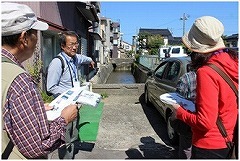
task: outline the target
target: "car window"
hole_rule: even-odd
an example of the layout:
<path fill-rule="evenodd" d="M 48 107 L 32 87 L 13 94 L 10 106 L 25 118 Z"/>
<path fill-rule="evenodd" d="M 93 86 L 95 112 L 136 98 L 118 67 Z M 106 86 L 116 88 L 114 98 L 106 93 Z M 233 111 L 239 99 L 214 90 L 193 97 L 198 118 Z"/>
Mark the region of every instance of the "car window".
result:
<path fill-rule="evenodd" d="M 180 48 L 173 48 L 172 50 L 172 54 L 176 54 L 180 53 Z"/>
<path fill-rule="evenodd" d="M 166 69 L 167 63 L 164 63 L 155 71 L 154 75 L 159 78 L 162 79 L 164 72 L 165 67 Z"/>
<path fill-rule="evenodd" d="M 178 62 L 169 62 L 169 66 L 168 70 L 166 74 L 166 79 L 169 80 L 175 80 L 177 78 L 180 71 L 180 63 Z"/>

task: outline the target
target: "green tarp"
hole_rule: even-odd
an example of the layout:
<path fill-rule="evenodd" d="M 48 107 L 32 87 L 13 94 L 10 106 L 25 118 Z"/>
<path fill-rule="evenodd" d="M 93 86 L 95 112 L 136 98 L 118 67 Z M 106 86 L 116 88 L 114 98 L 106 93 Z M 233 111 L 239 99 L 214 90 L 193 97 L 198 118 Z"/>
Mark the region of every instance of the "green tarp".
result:
<path fill-rule="evenodd" d="M 97 137 L 99 124 L 101 117 L 103 107 L 104 103 L 102 102 L 100 102 L 97 108 L 91 106 L 85 105 L 83 105 L 79 111 L 80 116 L 79 131 L 79 136 L 81 141 L 96 141 Z"/>

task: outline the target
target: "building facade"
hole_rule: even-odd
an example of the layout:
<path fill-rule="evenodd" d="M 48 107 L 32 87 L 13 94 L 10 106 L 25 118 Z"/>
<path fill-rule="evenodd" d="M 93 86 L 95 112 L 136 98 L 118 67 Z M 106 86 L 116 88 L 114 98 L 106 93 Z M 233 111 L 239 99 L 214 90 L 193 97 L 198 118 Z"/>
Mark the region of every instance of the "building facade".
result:
<path fill-rule="evenodd" d="M 39 35 L 39 41 L 37 45 L 37 49 L 33 57 L 27 61 L 24 65 L 31 64 L 36 64 L 36 62 L 42 61 L 43 67 L 40 72 L 43 76 L 46 68 L 54 57 L 61 51 L 58 38 L 58 33 L 64 31 L 69 31 L 67 30 L 75 31 L 78 35 L 80 39 L 79 44 L 79 49 L 78 53 L 91 57 L 95 62 L 98 58 L 98 54 L 100 49 L 99 44 L 99 40 L 101 43 L 100 29 L 99 25 L 100 19 L 100 2 L 82 2 L 78 1 L 68 2 L 61 1 L 57 2 L 44 1 L 40 2 L 21 2 L 17 1 L 17 3 L 25 4 L 32 8 L 36 14 L 37 18 L 48 23 L 50 28 L 46 31 L 41 32 Z M 88 76 L 92 69 L 89 69 L 88 64 L 87 66 L 83 66 L 79 68 L 79 72 L 83 75 L 85 75 L 89 80 Z"/>

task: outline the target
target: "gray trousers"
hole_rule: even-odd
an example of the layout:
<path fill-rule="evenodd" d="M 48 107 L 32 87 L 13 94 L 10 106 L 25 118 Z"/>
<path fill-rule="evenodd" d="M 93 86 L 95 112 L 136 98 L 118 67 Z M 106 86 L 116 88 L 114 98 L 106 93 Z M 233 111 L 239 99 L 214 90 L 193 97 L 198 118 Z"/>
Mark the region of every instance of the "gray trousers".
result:
<path fill-rule="evenodd" d="M 58 153 L 59 159 L 74 159 L 74 154 L 75 156 L 74 152 L 76 148 L 74 142 L 77 140 L 81 141 L 79 139 L 78 126 L 79 128 L 79 120 L 80 118 L 78 114 L 78 117 L 72 122 L 67 125 L 66 131 L 65 135 L 66 141 L 65 145 L 61 147 L 58 149 Z"/>

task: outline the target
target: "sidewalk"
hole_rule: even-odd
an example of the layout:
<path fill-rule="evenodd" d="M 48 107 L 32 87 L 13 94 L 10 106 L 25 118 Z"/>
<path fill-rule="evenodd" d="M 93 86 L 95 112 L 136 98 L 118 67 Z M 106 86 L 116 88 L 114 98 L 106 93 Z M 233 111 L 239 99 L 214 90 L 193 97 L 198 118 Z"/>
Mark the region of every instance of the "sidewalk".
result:
<path fill-rule="evenodd" d="M 84 144 L 85 147 L 82 147 L 75 156 L 75 159 L 125 159 L 129 158 L 134 159 L 141 159 L 145 158 L 154 159 L 171 159 L 175 157 L 175 150 L 171 147 L 165 144 L 169 144 L 166 129 L 166 124 L 155 109 L 153 108 L 146 107 L 143 101 L 143 96 L 135 95 L 128 95 L 126 91 L 126 95 L 111 95 L 103 100 L 104 104 L 102 116 L 100 123 L 96 142 L 89 142 Z M 49 155 L 49 159 L 58 159 L 57 150 Z M 95 147 L 91 151 L 86 151 L 91 149 L 91 145 Z"/>

